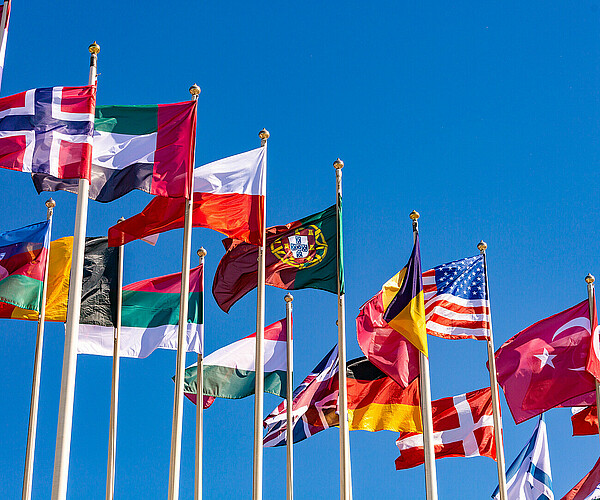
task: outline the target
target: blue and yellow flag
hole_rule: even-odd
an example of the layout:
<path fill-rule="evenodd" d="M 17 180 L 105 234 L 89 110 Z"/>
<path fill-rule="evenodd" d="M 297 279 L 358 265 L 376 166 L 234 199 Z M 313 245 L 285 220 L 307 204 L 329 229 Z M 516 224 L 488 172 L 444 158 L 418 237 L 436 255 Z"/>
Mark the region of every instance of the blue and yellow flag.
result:
<path fill-rule="evenodd" d="M 407 265 L 384 285 L 382 289 L 383 293 L 384 319 L 393 329 L 402 335 L 418 349 L 427 356 L 428 352 L 427 344 L 425 311 L 421 267 L 419 240 L 417 233 L 412 252 Z"/>

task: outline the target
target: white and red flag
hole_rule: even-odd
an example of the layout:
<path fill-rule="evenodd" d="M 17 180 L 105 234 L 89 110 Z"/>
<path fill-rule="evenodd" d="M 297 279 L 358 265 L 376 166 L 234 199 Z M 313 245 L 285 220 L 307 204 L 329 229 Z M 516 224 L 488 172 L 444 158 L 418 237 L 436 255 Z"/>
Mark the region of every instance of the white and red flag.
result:
<path fill-rule="evenodd" d="M 33 89 L 10 96 L 0 98 L 0 168 L 26 172 L 51 174 L 55 177 L 67 179 L 90 178 L 96 90 L 95 85 L 82 87 L 54 87 Z"/>
<path fill-rule="evenodd" d="M 467 457 L 484 456 L 496 459 L 496 449 L 493 422 L 491 392 L 490 387 L 452 397 L 443 398 L 432 402 L 433 429 L 434 433 L 433 438 L 436 459 L 448 457 Z M 400 470 L 414 467 L 424 463 L 423 434 L 411 432 L 401 432 L 396 444 L 400 451 L 400 455 L 396 460 L 396 469 Z"/>
<path fill-rule="evenodd" d="M 596 307 L 595 293 L 592 294 L 591 329 L 591 344 L 586 365 L 586 370 L 598 380 L 600 380 L 600 330 L 598 324 L 597 312 Z"/>
<path fill-rule="evenodd" d="M 591 500 L 600 499 L 600 458 L 589 473 L 571 490 L 560 500 Z"/>
<path fill-rule="evenodd" d="M 11 0 L 5 0 L 0 7 L 0 87 L 1 85 L 4 65 L 7 41 L 8 29 L 10 16 Z"/>

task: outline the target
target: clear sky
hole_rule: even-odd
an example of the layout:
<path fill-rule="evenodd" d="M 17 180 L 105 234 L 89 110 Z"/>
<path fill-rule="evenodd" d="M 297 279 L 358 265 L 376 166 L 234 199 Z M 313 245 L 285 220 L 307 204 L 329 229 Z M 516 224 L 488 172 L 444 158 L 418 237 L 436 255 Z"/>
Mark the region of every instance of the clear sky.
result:
<path fill-rule="evenodd" d="M 423 269 L 475 254 L 478 240 L 487 240 L 491 300 L 496 347 L 533 322 L 576 304 L 586 297 L 585 274 L 600 276 L 598 170 L 600 158 L 598 1 L 560 2 L 295 2 L 123 2 L 77 3 L 64 1 L 14 0 L 1 95 L 37 87 L 87 84 L 89 43 L 100 43 L 98 104 L 151 104 L 188 100 L 190 84 L 200 84 L 196 162 L 201 164 L 257 147 L 259 129 L 269 129 L 267 224 L 285 224 L 335 203 L 334 159 L 343 158 L 348 358 L 361 356 L 353 325 L 359 307 L 406 263 L 412 246 L 410 210 L 419 210 Z M 175 353 L 161 350 L 144 360 L 122 360 L 115 497 L 130 500 L 167 497 Z M 35 323 L 0 320 L 0 384 L 3 402 L 0 417 L 0 498 L 20 498 L 35 344 Z M 104 498 L 109 420 L 111 358 L 80 356 L 78 361 L 68 497 L 72 499 Z M 238 401 L 219 400 L 205 413 L 204 490 L 206 499 L 251 498 L 253 397 Z M 395 472 L 395 432 L 351 432 L 354 498 L 425 499 L 423 468 Z M 48 499 L 51 489 L 64 335 L 62 324 L 46 326 L 33 498 Z M 303 379 L 337 341 L 335 296 L 324 291 L 294 291 L 296 383 Z M 434 399 L 469 392 L 489 384 L 484 342 L 430 339 L 431 386 Z M 555 494 L 558 499 L 590 470 L 600 452 L 598 437 L 571 437 L 570 410 L 560 409 L 546 414 Z M 295 446 L 296 499 L 335 498 L 339 495 L 338 432 L 333 428 Z M 437 460 L 440 499 L 487 499 L 497 485 L 496 463 L 488 458 Z M 125 249 L 125 283 L 180 271 L 182 230 L 161 235 L 156 248 L 136 241 Z M 2 231 L 45 219 L 47 195 L 37 196 L 28 175 L 2 170 L 0 176 Z M 205 342 L 207 353 L 255 331 L 255 291 L 224 314 L 207 293 Z M 90 202 L 87 235 L 104 235 L 117 218 L 138 213 L 151 198 L 138 191 L 108 205 Z M 193 498 L 194 406 L 185 401 L 181 486 L 181 500 Z M 264 450 L 264 499 L 281 499 L 285 493 L 285 449 Z M 533 432 L 534 420 L 515 426 L 502 396 L 506 458 L 509 465 Z M 218 232 L 195 228 L 192 246 L 207 248 L 207 289 L 223 251 Z M 54 238 L 73 234 L 76 196 L 57 192 Z M 267 323 L 284 317 L 284 290 L 267 290 Z M 265 395 L 265 415 L 280 402 L 276 396 Z"/>

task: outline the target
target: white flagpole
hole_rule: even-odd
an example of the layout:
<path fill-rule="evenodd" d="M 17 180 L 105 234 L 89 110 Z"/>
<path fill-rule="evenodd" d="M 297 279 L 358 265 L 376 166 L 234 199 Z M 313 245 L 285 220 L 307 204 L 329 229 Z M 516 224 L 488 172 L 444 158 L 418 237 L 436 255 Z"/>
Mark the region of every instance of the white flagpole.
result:
<path fill-rule="evenodd" d="M 287 500 L 293 500 L 293 418 L 292 414 L 293 406 L 293 358 L 292 311 L 293 307 L 292 304 L 293 298 L 292 294 L 287 293 L 284 298 L 286 305 L 286 355 L 287 359 L 286 368 L 286 416 L 287 420 L 286 437 L 287 463 L 287 486 L 286 490 L 287 494 Z"/>
<path fill-rule="evenodd" d="M 3 74 L 3 70 L 5 61 L 6 45 L 7 40 L 4 39 L 7 34 L 7 23 L 9 22 L 9 18 L 11 6 L 11 0 L 4 0 L 3 5 L 2 14 L 0 22 L 0 86 L 1 86 Z"/>
<path fill-rule="evenodd" d="M 37 333 L 33 375 L 27 443 L 22 496 L 22 500 L 30 500 L 32 493 L 33 472 L 38 413 L 42 357 L 44 333 L 48 278 L 50 258 L 50 245 L 46 257 L 46 264 L 44 274 L 41 301 L 37 327 Z M 53 210 L 56 204 L 51 197 L 46 203 L 47 211 L 47 218 L 50 222 L 49 235 L 49 241 L 51 238 Z"/>
<path fill-rule="evenodd" d="M 428 357 L 419 350 L 419 358 L 420 392 L 423 433 L 424 453 L 424 461 L 426 485 L 426 496 L 427 500 L 437 500 L 438 496 L 437 491 L 437 478 L 433 437 L 433 431 L 432 410 L 430 380 L 429 363 Z M 409 216 L 412 221 L 414 240 L 418 234 L 418 221 L 420 214 L 413 210 Z"/>
<path fill-rule="evenodd" d="M 505 462 L 503 442 L 502 423 L 495 357 L 491 316 L 491 303 L 489 293 L 487 262 L 486 253 L 487 245 L 482 239 L 477 246 L 483 256 L 484 264 L 486 297 L 488 301 L 490 312 L 488 317 L 489 327 L 489 335 L 487 340 L 490 383 L 492 398 L 493 418 L 496 443 L 496 456 L 499 486 L 500 500 L 508 500 L 506 475 L 505 468 Z"/>
<path fill-rule="evenodd" d="M 262 500 L 263 452 L 263 424 L 264 388 L 264 335 L 265 313 L 265 263 L 266 241 L 266 195 L 265 197 L 262 222 L 263 222 L 262 244 L 259 248 L 258 267 L 257 302 L 255 365 L 255 400 L 254 423 L 254 446 L 253 469 L 253 500 Z M 267 148 L 267 141 L 270 135 L 266 129 L 262 129 L 259 133 L 262 148 Z M 264 160 L 266 163 L 266 150 Z"/>
<path fill-rule="evenodd" d="M 192 172 L 190 191 L 190 196 L 185 205 L 184 235 L 183 240 L 182 270 L 178 338 L 176 361 L 176 369 L 174 403 L 171 441 L 168 500 L 178 500 L 179 493 L 181 450 L 181 441 L 183 418 L 183 410 L 185 363 L 185 359 L 187 348 L 187 327 L 189 292 L 189 279 L 191 252 L 192 217 L 193 199 L 193 181 L 194 177 Z M 193 100 L 197 100 L 201 90 L 197 85 L 193 85 L 189 90 Z"/>
<path fill-rule="evenodd" d="M 338 304 L 338 338 L 339 360 L 339 425 L 340 457 L 340 500 L 352 500 L 352 482 L 351 473 L 347 399 L 346 362 L 345 308 L 345 296 L 340 278 L 340 268 L 342 264 L 340 257 L 342 249 L 338 248 L 337 258 Z M 342 227 L 339 201 L 342 197 L 342 169 L 345 163 L 338 158 L 333 163 L 336 174 L 336 211 L 338 242 L 342 243 Z"/>
<path fill-rule="evenodd" d="M 117 288 L 116 321 L 114 330 L 113 347 L 113 355 L 112 376 L 109 436 L 106 489 L 106 500 L 114 500 L 115 468 L 117 436 L 117 422 L 120 368 L 120 338 L 122 311 L 123 275 L 124 245 L 121 245 L 118 250 Z M 118 222 L 124 221 L 125 217 L 121 217 Z"/>
<path fill-rule="evenodd" d="M 590 327 L 591 329 L 592 321 L 593 307 L 595 298 L 594 297 L 594 286 L 595 278 L 589 272 L 585 279 L 587 285 L 588 297 L 590 320 Z M 600 408 L 600 384 L 596 378 L 595 381 L 596 394 L 596 398 L 597 416 L 598 414 L 598 408 Z M 592 341 L 595 334 L 592 330 Z M 599 436 L 600 434 L 600 428 L 599 430 Z"/>
<path fill-rule="evenodd" d="M 87 218 L 89 189 L 89 179 L 81 178 L 78 184 L 78 189 L 71 269 L 65 333 L 65 340 L 57 432 L 52 492 L 51 500 L 66 500 L 68 477 L 73 413 L 77 355 L 77 343 L 79 327 L 81 298 Z M 97 56 L 101 47 L 95 42 L 89 46 L 90 58 L 90 65 L 88 85 L 96 84 L 97 64 Z"/>
<path fill-rule="evenodd" d="M 197 379 L 196 412 L 196 423 L 195 474 L 195 500 L 202 500 L 203 470 L 203 364 L 204 334 L 201 344 L 201 352 L 198 353 L 197 362 Z M 205 325 L 204 300 L 204 264 L 207 251 L 202 247 L 196 252 L 199 258 L 199 262 L 202 267 L 202 298 L 201 305 L 203 332 Z"/>

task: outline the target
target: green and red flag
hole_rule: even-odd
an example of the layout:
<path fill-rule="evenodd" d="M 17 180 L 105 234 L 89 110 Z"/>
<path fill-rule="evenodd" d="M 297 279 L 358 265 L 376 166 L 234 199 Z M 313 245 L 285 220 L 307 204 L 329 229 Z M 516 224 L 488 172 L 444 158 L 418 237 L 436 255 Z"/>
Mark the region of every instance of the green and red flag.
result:
<path fill-rule="evenodd" d="M 293 290 L 307 288 L 313 288 L 337 293 L 338 274 L 337 257 L 342 245 L 338 238 L 336 211 L 336 204 L 325 210 L 288 224 L 267 228 L 265 264 L 266 284 L 280 288 Z M 228 312 L 232 305 L 257 286 L 258 260 L 259 247 L 234 239 L 228 238 L 223 240 L 226 253 L 220 262 L 215 275 L 212 289 L 214 298 L 221 309 Z M 343 269 L 342 260 L 340 255 L 339 274 L 343 289 Z M 340 220 L 341 218 L 341 199 L 340 201 Z"/>

